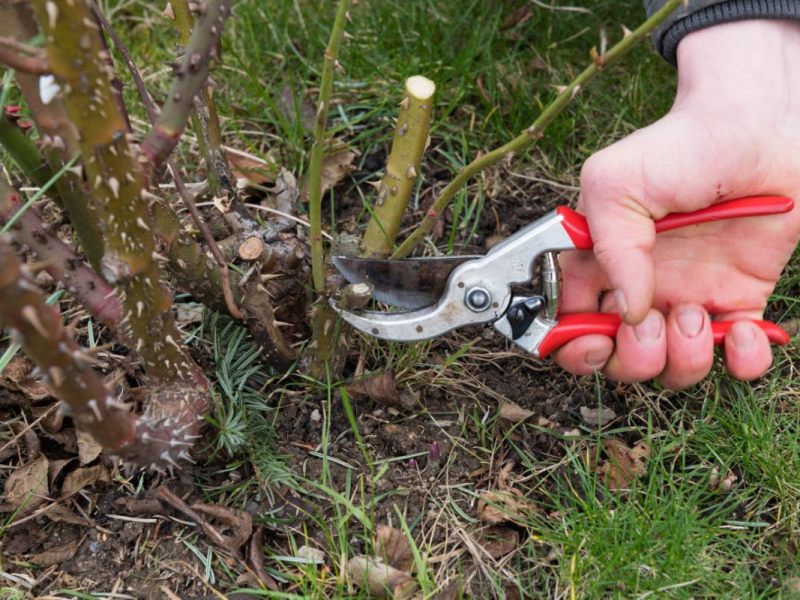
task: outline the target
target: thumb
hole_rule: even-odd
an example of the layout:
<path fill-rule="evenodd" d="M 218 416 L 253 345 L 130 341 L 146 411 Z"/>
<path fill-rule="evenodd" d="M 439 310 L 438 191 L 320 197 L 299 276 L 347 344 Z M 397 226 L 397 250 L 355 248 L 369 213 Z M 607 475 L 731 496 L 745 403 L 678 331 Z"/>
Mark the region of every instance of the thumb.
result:
<path fill-rule="evenodd" d="M 640 192 L 641 188 L 634 173 L 630 172 L 623 162 L 626 152 L 619 146 L 611 146 L 590 158 L 584 165 L 581 175 L 581 194 L 579 208 L 585 213 L 594 243 L 594 256 L 607 277 L 609 287 L 613 290 L 620 315 L 627 324 L 636 325 L 645 318 L 653 302 L 655 283 L 655 275 L 652 254 L 656 239 L 653 217 L 648 209 Z"/>

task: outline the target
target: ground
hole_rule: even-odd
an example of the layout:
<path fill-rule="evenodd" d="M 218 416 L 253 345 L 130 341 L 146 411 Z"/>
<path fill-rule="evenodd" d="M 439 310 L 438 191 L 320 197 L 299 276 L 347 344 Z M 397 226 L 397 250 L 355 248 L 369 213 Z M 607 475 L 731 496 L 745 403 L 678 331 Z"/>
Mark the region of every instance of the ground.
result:
<path fill-rule="evenodd" d="M 155 598 L 368 598 L 345 569 L 352 556 L 379 554 L 375 536 L 381 524 L 397 529 L 421 598 L 736 598 L 797 597 L 800 478 L 797 342 L 775 352 L 775 367 L 761 380 L 746 385 L 727 376 L 720 360 L 706 381 L 681 394 L 661 390 L 657 384 L 622 385 L 600 378 L 575 378 L 512 348 L 490 329 L 472 328 L 419 344 L 390 344 L 351 334 L 341 375 L 325 381 L 272 371 L 242 328 L 225 317 L 199 312 L 189 297 L 178 296 L 179 317 L 196 356 L 215 381 L 215 408 L 193 464 L 171 474 L 129 472 L 95 455 L 71 427 L 51 427 L 53 401 L 13 377 L 0 391 L 2 477 L 6 479 L 35 456 L 44 457 L 49 476 L 45 495 L 5 514 L 0 530 L 0 597 Z M 590 47 L 618 39 L 623 24 L 632 28 L 645 17 L 637 0 L 576 1 L 574 6 L 519 0 L 387 0 L 354 6 L 330 123 L 334 135 L 358 151 L 352 170 L 330 193 L 326 216 L 331 230 L 349 229 L 363 220 L 367 184 L 383 166 L 402 79 L 419 72 L 439 86 L 431 148 L 406 231 L 459 167 L 527 127 L 559 86 L 587 64 Z M 675 74 L 645 45 L 602 74 L 550 128 L 539 146 L 480 175 L 459 196 L 429 245 L 452 254 L 481 252 L 498 236 L 508 235 L 559 204 L 575 204 L 580 165 L 592 152 L 659 117 L 670 105 Z M 222 65 L 214 73 L 227 144 L 266 157 L 302 176 L 310 143 L 307 106 L 312 105 L 335 3 L 306 0 L 242 1 L 227 29 Z M 127 41 L 154 92 L 163 91 L 174 38 L 161 6 L 124 0 L 101 3 Z M 768 317 L 796 328 L 799 261 L 791 262 L 770 304 Z M 279 591 L 259 586 L 255 553 Z M 191 136 L 179 149 L 182 162 L 196 163 Z M 128 104 L 139 114 L 132 86 L 125 80 Z M 365 386 L 362 373 L 380 378 Z M 209 527 L 227 536 L 215 542 Z M 125 353 L 112 347 L 108 361 Z"/>

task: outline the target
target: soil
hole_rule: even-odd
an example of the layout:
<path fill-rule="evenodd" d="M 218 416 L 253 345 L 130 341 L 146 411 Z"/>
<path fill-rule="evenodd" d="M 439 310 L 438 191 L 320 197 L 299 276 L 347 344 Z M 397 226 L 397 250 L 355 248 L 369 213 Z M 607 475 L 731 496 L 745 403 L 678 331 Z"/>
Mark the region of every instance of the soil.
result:
<path fill-rule="evenodd" d="M 584 426 L 579 408 L 598 406 L 593 381 L 580 381 L 513 349 L 490 328 L 471 328 L 434 341 L 425 359 L 431 369 L 403 374 L 396 384 L 406 402 L 354 395 L 351 400 L 361 434 L 374 464 L 387 466 L 378 481 L 367 480 L 365 496 L 378 500 L 368 511 L 373 523 L 397 523 L 398 512 L 425 535 L 425 541 L 443 552 L 461 548 L 451 529 L 440 524 L 444 507 L 455 505 L 466 514 L 476 514 L 475 497 L 457 493 L 458 485 L 467 484 L 474 490 L 494 489 L 502 468 L 512 463 L 511 477 L 526 478 L 533 465 L 554 466 L 564 455 L 566 442 L 560 437 Z M 203 556 L 210 546 L 187 517 L 154 498 L 162 485 L 189 503 L 205 500 L 204 490 L 231 486 L 254 475 L 246 463 L 233 472 L 218 458 L 200 456 L 199 465 L 181 469 L 179 475 L 141 474 L 127 476 L 102 457 L 90 464 L 104 464 L 116 476 L 111 483 L 92 483 L 60 503 L 71 516 L 70 521 L 49 519 L 44 511 L 51 501 L 39 505 L 34 514 L 6 512 L 0 548 L 4 586 L 27 591 L 31 595 L 57 595 L 60 588 L 86 593 L 115 592 L 122 598 L 202 598 L 214 598 L 246 582 L 247 567 L 241 553 L 215 547 L 215 554 L 228 568 L 222 580 L 203 580 L 202 564 L 189 545 L 195 545 Z M 310 482 L 322 481 L 324 468 L 338 493 L 351 488 L 360 473 L 369 471 L 339 397 L 330 401 L 328 462 L 321 460 L 320 440 L 328 401 L 323 397 L 292 394 L 282 398 L 275 423 L 276 445 L 291 471 Z M 292 555 L 288 536 L 309 535 L 308 545 L 331 548 L 329 524 L 344 510 L 322 495 L 302 497 L 278 483 L 246 502 L 231 502 L 265 525 L 264 542 L 272 554 Z M 474 236 L 462 242 L 460 252 L 484 252 L 492 237 L 511 233 L 569 198 L 545 186 L 496 172 Z M 36 426 L 32 429 L 42 441 L 41 451 L 51 462 L 69 460 L 66 472 L 77 468 L 76 444 Z M 22 393 L 0 390 L 0 419 L 5 423 L 36 419 L 30 402 Z M 488 432 L 497 439 L 485 440 L 486 429 L 475 424 L 497 414 L 498 406 L 508 400 L 536 414 L 527 425 L 517 426 L 502 420 Z M 606 384 L 600 401 L 620 415 L 631 413 L 624 387 Z M 347 541 L 353 554 L 368 551 L 362 527 L 351 518 Z M 26 461 L 24 447 L 0 457 L 5 477 Z M 342 222 L 353 220 L 362 207 L 358 194 L 340 206 Z M 453 369 L 435 370 L 467 341 L 474 345 Z M 354 343 L 342 376 L 351 377 L 359 361 L 359 345 Z M 64 474 L 49 481 L 49 498 L 58 500 Z M 443 173 L 427 174 L 434 190 L 442 186 Z M 491 447 L 498 439 L 501 452 L 491 458 L 479 449 Z M 407 216 L 407 226 L 419 221 L 419 213 Z M 131 503 L 131 498 L 148 499 L 149 505 Z M 367 362 L 367 370 L 385 367 Z M 36 560 L 51 564 L 35 567 Z M 36 402 L 40 408 L 53 401 Z"/>

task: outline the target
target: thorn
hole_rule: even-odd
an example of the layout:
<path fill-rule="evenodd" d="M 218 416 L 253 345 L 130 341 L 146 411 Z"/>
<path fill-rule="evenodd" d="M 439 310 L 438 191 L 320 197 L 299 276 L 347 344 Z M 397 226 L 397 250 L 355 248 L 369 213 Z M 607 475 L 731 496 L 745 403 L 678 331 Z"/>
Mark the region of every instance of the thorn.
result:
<path fill-rule="evenodd" d="M 417 176 L 417 172 L 414 166 L 410 164 L 405 173 L 405 174 L 408 179 L 415 179 Z"/>
<path fill-rule="evenodd" d="M 632 31 L 627 27 L 623 24 L 621 27 L 623 35 L 623 39 L 628 37 L 632 35 Z"/>
<path fill-rule="evenodd" d="M 343 31 L 343 38 L 346 40 L 351 40 L 355 38 L 348 32 L 346 31 Z"/>
<path fill-rule="evenodd" d="M 90 399 L 87 401 L 87 405 L 93 413 L 95 418 L 99 422 L 103 420 L 102 414 L 99 409 L 98 403 L 96 399 Z"/>
<path fill-rule="evenodd" d="M 400 107 L 404 110 L 408 110 L 408 109 L 410 105 L 410 98 L 407 96 L 403 98 L 403 99 L 399 104 Z"/>
<path fill-rule="evenodd" d="M 169 450 L 164 450 L 160 455 L 160 459 L 165 462 L 166 462 L 175 467 L 179 467 L 179 465 L 174 459 L 171 455 Z"/>
<path fill-rule="evenodd" d="M 146 223 L 143 218 L 139 217 L 136 219 L 136 223 L 139 228 L 145 231 L 150 231 L 149 227 Z"/>
<path fill-rule="evenodd" d="M 46 10 L 48 17 L 48 24 L 50 29 L 55 29 L 57 21 L 59 14 L 58 6 L 52 0 L 48 0 L 45 5 Z"/>
<path fill-rule="evenodd" d="M 31 305 L 26 305 L 21 312 L 23 317 L 43 338 L 50 338 L 50 333 L 43 325 L 39 318 L 35 308 Z"/>

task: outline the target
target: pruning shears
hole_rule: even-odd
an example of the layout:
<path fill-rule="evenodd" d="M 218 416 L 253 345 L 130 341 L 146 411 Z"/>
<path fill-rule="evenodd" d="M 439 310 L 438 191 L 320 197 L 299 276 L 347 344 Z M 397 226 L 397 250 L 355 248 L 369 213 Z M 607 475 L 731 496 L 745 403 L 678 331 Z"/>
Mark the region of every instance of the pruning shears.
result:
<path fill-rule="evenodd" d="M 349 283 L 366 283 L 372 285 L 372 299 L 403 310 L 387 312 L 346 310 L 331 299 L 331 304 L 348 323 L 358 330 L 384 340 L 407 342 L 429 339 L 468 325 L 492 324 L 497 331 L 538 358 L 544 358 L 568 342 L 580 336 L 598 334 L 614 337 L 621 323 L 619 315 L 607 313 L 559 314 L 561 280 L 557 255 L 560 251 L 593 249 L 593 242 L 585 216 L 563 205 L 499 243 L 484 255 L 391 260 L 333 257 L 333 263 Z M 656 233 L 719 220 L 780 214 L 792 211 L 794 204 L 790 197 L 764 196 L 725 201 L 695 212 L 671 214 L 655 223 Z M 791 338 L 781 327 L 769 321 L 754 321 L 767 335 L 771 343 L 785 345 Z M 529 284 L 540 260 L 541 294 L 517 296 L 511 287 Z M 722 344 L 726 333 L 733 323 L 729 321 L 712 321 L 715 344 Z"/>

